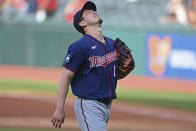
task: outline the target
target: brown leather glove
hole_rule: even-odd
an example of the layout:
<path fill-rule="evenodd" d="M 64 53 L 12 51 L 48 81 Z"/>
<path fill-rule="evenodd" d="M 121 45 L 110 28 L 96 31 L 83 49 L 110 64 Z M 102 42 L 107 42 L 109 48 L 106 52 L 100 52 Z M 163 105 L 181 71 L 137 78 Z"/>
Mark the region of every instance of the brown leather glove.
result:
<path fill-rule="evenodd" d="M 135 63 L 131 53 L 131 51 L 127 45 L 122 41 L 118 38 L 116 38 L 114 42 L 114 46 L 118 57 L 118 70 L 117 79 L 121 79 L 127 76 L 135 67 Z M 126 59 L 131 59 L 129 64 L 126 66 L 124 66 L 124 61 L 125 63 Z"/>

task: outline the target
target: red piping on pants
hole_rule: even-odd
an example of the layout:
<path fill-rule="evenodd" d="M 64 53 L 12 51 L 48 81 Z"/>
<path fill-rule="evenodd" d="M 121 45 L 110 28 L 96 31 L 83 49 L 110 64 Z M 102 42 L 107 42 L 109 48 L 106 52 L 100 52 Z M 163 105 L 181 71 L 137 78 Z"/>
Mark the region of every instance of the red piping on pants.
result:
<path fill-rule="evenodd" d="M 81 100 L 81 104 L 82 114 L 84 118 L 85 123 L 87 127 L 88 131 L 90 131 L 88 125 L 87 121 L 86 120 L 86 116 L 85 116 L 82 104 L 82 98 Z"/>

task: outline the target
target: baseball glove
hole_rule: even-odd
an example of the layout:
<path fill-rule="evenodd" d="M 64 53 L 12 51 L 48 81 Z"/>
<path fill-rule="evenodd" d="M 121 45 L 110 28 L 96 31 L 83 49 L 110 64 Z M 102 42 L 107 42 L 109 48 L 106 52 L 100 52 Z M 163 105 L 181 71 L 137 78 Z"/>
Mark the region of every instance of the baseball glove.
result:
<path fill-rule="evenodd" d="M 127 76 L 135 67 L 135 63 L 131 53 L 131 51 L 127 45 L 122 41 L 118 38 L 116 38 L 114 42 L 114 46 L 118 57 L 118 70 L 117 79 L 121 79 Z M 125 68 L 124 63 L 126 60 L 127 59 L 131 59 L 129 64 L 128 64 Z"/>

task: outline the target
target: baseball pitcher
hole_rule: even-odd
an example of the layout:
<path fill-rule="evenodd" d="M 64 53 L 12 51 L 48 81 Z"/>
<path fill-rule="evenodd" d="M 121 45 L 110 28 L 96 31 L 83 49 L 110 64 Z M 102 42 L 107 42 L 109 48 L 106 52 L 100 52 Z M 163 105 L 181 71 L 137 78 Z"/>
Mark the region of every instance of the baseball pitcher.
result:
<path fill-rule="evenodd" d="M 73 94 L 78 97 L 75 104 L 75 111 L 76 117 L 82 131 L 107 131 L 107 124 L 109 119 L 111 106 L 112 102 L 116 97 L 116 91 L 117 80 L 125 77 L 134 69 L 135 65 L 131 52 L 127 45 L 118 38 L 115 41 L 103 35 L 101 27 L 102 23 L 102 19 L 97 13 L 96 5 L 92 1 L 87 1 L 84 5 L 82 9 L 78 11 L 75 15 L 73 24 L 75 28 L 78 32 L 82 33 L 83 35 L 80 39 L 69 46 L 67 54 L 63 62 L 62 66 L 65 67 L 59 82 L 59 85 L 57 99 L 57 106 L 52 118 L 52 125 L 59 129 L 64 121 L 65 116 L 64 111 L 64 106 L 70 83 Z"/>

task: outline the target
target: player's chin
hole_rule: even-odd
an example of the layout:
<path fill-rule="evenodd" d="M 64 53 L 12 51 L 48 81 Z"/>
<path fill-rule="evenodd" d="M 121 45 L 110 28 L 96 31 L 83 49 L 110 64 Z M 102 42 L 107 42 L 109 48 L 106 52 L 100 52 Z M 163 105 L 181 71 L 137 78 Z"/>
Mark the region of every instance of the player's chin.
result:
<path fill-rule="evenodd" d="M 98 21 L 99 24 L 101 25 L 103 22 L 104 21 L 100 18 Z"/>

